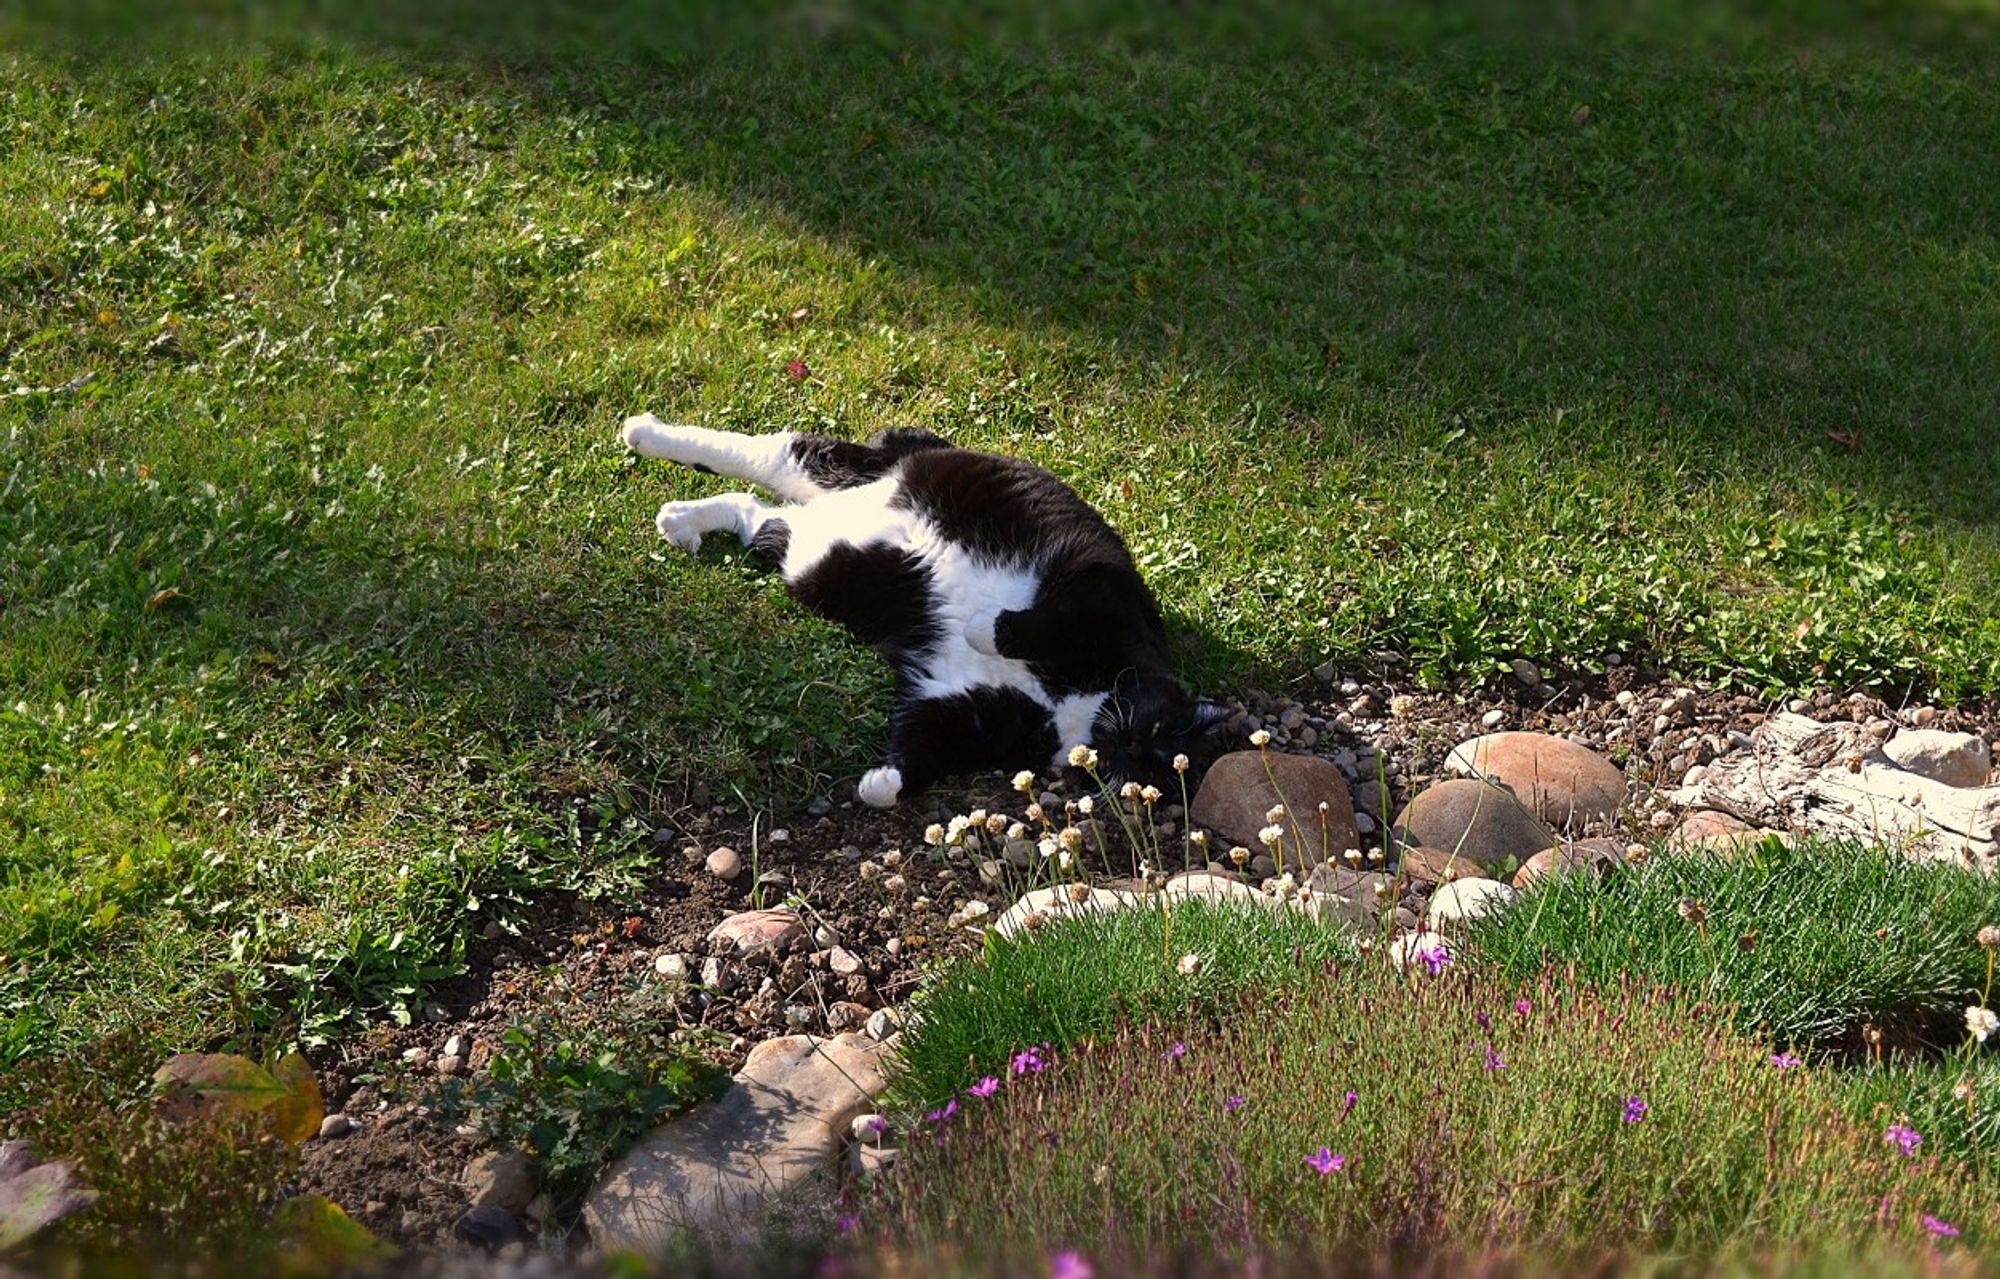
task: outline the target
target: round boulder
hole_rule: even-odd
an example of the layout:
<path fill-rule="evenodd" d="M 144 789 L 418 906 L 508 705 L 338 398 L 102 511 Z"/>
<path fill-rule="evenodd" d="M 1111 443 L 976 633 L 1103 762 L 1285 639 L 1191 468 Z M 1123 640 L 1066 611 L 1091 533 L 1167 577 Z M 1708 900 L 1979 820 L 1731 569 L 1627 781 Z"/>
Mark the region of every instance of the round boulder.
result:
<path fill-rule="evenodd" d="M 1333 764 L 1317 757 L 1251 750 L 1226 754 L 1210 767 L 1195 798 L 1192 822 L 1256 853 L 1266 850 L 1259 837 L 1274 806 L 1285 805 L 1283 850 L 1286 869 L 1295 870 L 1301 843 L 1304 848 L 1304 870 L 1361 845 L 1345 775 Z"/>
<path fill-rule="evenodd" d="M 1513 888 L 1494 880 L 1482 878 L 1466 878 L 1441 886 L 1430 900 L 1426 921 L 1429 928 L 1436 931 L 1465 920 L 1481 917 L 1502 909 L 1513 901 L 1517 894 Z"/>
<path fill-rule="evenodd" d="M 1520 863 L 1561 841 L 1508 790 L 1468 778 L 1437 783 L 1413 798 L 1396 820 L 1395 835 L 1405 845 L 1440 849 L 1489 869 L 1511 860 Z"/>
<path fill-rule="evenodd" d="M 1625 864 L 1624 843 L 1614 839 L 1586 839 L 1565 844 L 1558 849 L 1543 850 L 1528 859 L 1514 875 L 1513 886 L 1520 890 L 1544 875 L 1589 872 L 1600 876 Z"/>
<path fill-rule="evenodd" d="M 1626 797 L 1625 777 L 1613 763 L 1585 747 L 1562 738 L 1534 732 L 1498 732 L 1475 738 L 1456 747 L 1446 761 L 1447 770 L 1471 778 L 1494 779 L 1512 791 L 1532 813 L 1557 829 L 1575 831 L 1587 823 L 1613 818 Z"/>

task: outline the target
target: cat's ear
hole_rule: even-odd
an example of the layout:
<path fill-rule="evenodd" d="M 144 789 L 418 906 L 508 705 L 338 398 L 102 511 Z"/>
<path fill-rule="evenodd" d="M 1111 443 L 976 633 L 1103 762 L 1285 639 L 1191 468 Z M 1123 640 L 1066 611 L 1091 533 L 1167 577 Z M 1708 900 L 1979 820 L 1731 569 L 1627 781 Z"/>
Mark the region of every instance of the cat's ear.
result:
<path fill-rule="evenodd" d="M 1205 700 L 1198 702 L 1195 711 L 1192 730 L 1197 734 L 1206 733 L 1228 720 L 1234 713 L 1230 707 Z"/>

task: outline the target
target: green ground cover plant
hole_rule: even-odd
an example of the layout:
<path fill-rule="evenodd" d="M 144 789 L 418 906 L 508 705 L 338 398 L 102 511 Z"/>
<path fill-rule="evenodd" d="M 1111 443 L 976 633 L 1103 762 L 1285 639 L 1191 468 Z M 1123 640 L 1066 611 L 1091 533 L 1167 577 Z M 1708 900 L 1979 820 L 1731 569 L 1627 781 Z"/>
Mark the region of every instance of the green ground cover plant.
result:
<path fill-rule="evenodd" d="M 906 1105 L 926 1106 L 942 1101 L 982 1075 L 1000 1071 L 1017 1052 L 1042 1044 L 1060 1049 L 1114 1032 L 1127 1022 L 1217 1014 L 1234 1006 L 1245 990 L 1280 988 L 1315 979 L 1329 968 L 1359 955 L 1353 936 L 1294 912 L 1244 908 L 1194 899 L 1159 908 L 1079 915 L 1009 941 L 990 933 L 978 960 L 943 964 L 929 975 L 911 1002 L 919 1028 L 903 1037 L 892 1093 Z"/>
<path fill-rule="evenodd" d="M 1980 180 L 2000 138 L 1991 32 L 1973 10 L 1666 4 L 1623 16 L 1347 6 L 1308 20 L 1277 6 L 816 9 L 523 5 L 53 5 L 30 2 L 0 24 L 0 1067 L 135 1023 L 169 1046 L 287 1031 L 318 1040 L 409 1013 L 424 986 L 462 963 L 462 938 L 528 895 L 573 882 L 628 894 L 644 881 L 643 828 L 679 796 L 791 802 L 859 769 L 878 747 L 886 676 L 721 551 L 695 562 L 659 553 L 647 518 L 660 500 L 712 491 L 703 479 L 633 466 L 610 442 L 633 409 L 751 430 L 924 426 L 1053 466 L 1125 530 L 1205 685 L 1286 677 L 1321 661 L 1394 661 L 1427 682 L 1483 677 L 1510 656 L 1588 671 L 1614 650 L 1755 687 L 1881 682 L 1954 697 L 2000 689 L 1990 403 L 1998 187 Z"/>
<path fill-rule="evenodd" d="M 1231 1017 L 1130 1024 L 1072 1052 L 1028 1051 L 928 1115 L 884 1199 L 861 1213 L 861 1231 L 879 1233 L 894 1251 L 977 1261 L 973 1273 L 1031 1272 L 1055 1253 L 1078 1252 L 1109 1272 L 1186 1252 L 1242 1265 L 1255 1256 L 1290 1259 L 1524 1248 L 1566 1268 L 1611 1256 L 1665 1254 L 1694 1269 L 1712 1258 L 1788 1249 L 1973 1248 L 1995 1226 L 1989 1177 L 1981 1167 L 1931 1155 L 1908 1125 L 1855 1120 L 1833 1072 L 1803 1065 L 1735 1029 L 1730 1012 L 1624 978 L 1598 989 L 1555 975 L 1519 983 L 1448 966 L 1439 977 L 1394 972 L 1377 958 L 1325 980 L 1245 993 Z"/>
<path fill-rule="evenodd" d="M 1472 922 L 1467 934 L 1472 959 L 1518 981 L 1557 963 L 1589 983 L 1629 976 L 1736 1010 L 1743 1029 L 1767 1035 L 1784 1049 L 1863 1048 L 1866 1027 L 1880 1029 L 1888 1046 L 1955 1045 L 1965 1038 L 1964 1008 L 1982 999 L 1990 953 L 1978 944 L 1977 932 L 2000 918 L 2000 884 L 1977 871 L 1907 858 L 1894 848 L 1811 840 L 1789 847 L 1771 839 L 1738 855 L 1662 853 L 1602 881 L 1571 875 L 1539 878 L 1505 914 Z"/>

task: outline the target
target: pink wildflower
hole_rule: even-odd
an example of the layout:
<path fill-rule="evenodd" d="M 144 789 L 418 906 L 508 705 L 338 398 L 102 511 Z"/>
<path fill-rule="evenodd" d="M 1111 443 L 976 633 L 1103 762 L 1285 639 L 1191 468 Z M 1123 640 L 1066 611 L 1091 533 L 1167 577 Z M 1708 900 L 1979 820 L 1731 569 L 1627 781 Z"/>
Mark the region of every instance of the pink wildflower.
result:
<path fill-rule="evenodd" d="M 1779 1053 L 1771 1055 L 1770 1064 L 1779 1071 L 1786 1071 L 1803 1065 L 1802 1059 L 1789 1053 Z"/>
<path fill-rule="evenodd" d="M 1961 1233 L 1959 1228 L 1936 1217 L 1925 1213 L 1922 1217 L 1922 1223 L 1925 1229 L 1935 1236 L 1943 1238 L 1957 1238 Z"/>
<path fill-rule="evenodd" d="M 1634 1124 L 1642 1121 L 1649 1110 L 1647 1103 L 1641 1098 L 1635 1095 L 1625 1098 L 1622 1121 L 1627 1124 Z"/>
<path fill-rule="evenodd" d="M 983 1100 L 990 1098 L 997 1092 L 1001 1084 L 997 1077 L 989 1076 L 982 1078 L 967 1090 L 969 1095 Z"/>
<path fill-rule="evenodd" d="M 1345 1154 L 1335 1154 L 1327 1147 L 1322 1147 L 1316 1154 L 1308 1157 L 1305 1162 L 1323 1178 L 1343 1168 L 1346 1160 Z"/>
<path fill-rule="evenodd" d="M 1088 1261 L 1075 1251 L 1063 1251 L 1051 1255 L 1049 1259 L 1050 1279 L 1091 1279 L 1094 1272 Z"/>
<path fill-rule="evenodd" d="M 1241 1095 L 1231 1095 L 1224 1100 L 1223 1107 L 1226 1113 L 1234 1113 L 1247 1105 L 1247 1099 Z"/>
<path fill-rule="evenodd" d="M 1895 1145 L 1901 1154 L 1907 1157 L 1914 1157 L 1918 1149 L 1923 1143 L 1923 1138 L 1914 1130 L 1905 1125 L 1895 1124 L 1886 1129 L 1884 1135 L 1885 1142 Z"/>

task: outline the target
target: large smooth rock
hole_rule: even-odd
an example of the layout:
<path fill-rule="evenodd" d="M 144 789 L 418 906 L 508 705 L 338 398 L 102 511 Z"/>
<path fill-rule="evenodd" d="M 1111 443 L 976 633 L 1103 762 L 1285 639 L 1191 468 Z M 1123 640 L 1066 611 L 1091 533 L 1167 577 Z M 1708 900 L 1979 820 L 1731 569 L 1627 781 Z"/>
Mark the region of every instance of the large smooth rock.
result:
<path fill-rule="evenodd" d="M 834 1165 L 848 1125 L 881 1093 L 884 1046 L 861 1034 L 843 1034 L 825 1039 L 800 1034 L 767 1041 L 754 1047 L 727 1093 L 663 1125 L 641 1141 L 611 1168 L 585 1201 L 584 1218 L 596 1248 L 657 1254 L 683 1229 L 706 1235 L 741 1236 L 757 1229 L 764 1207 Z"/>
<path fill-rule="evenodd" d="M 1432 896 L 1425 919 L 1431 931 L 1439 931 L 1464 921 L 1497 912 L 1513 902 L 1517 896 L 1516 890 L 1501 882 L 1483 878 L 1466 878 L 1441 886 Z"/>
<path fill-rule="evenodd" d="M 1136 892 L 1094 887 L 1075 892 L 1070 884 L 1034 889 L 1019 899 L 996 919 L 991 927 L 1002 937 L 1011 937 L 1024 928 L 1030 915 L 1039 917 L 1046 923 L 1088 914 L 1113 912 L 1138 904 L 1142 898 Z"/>
<path fill-rule="evenodd" d="M 1267 851 L 1258 839 L 1270 809 L 1282 803 L 1287 809 L 1283 864 L 1290 871 L 1306 870 L 1361 843 L 1345 775 L 1333 764 L 1317 757 L 1251 750 L 1227 754 L 1210 767 L 1195 798 L 1192 811 L 1192 822 L 1256 853 Z M 1328 805 L 1323 839 L 1319 807 Z M 1300 840 L 1305 848 L 1304 867 L 1297 866 Z"/>
<path fill-rule="evenodd" d="M 1558 846 L 1560 840 L 1508 790 L 1471 779 L 1439 781 L 1412 799 L 1395 821 L 1396 837 L 1405 845 L 1435 848 L 1485 867 L 1497 867 L 1510 859 L 1521 863 L 1542 850 Z"/>
<path fill-rule="evenodd" d="M 1165 896 L 1173 900 L 1194 899 L 1215 902 L 1233 901 L 1258 902 L 1261 895 L 1252 887 L 1231 876 L 1204 871 L 1178 873 L 1168 880 L 1163 890 Z"/>
<path fill-rule="evenodd" d="M 1408 882 L 1433 885 L 1449 882 L 1454 879 L 1477 875 L 1484 867 L 1462 854 L 1455 855 L 1433 847 L 1405 848 L 1399 858 L 1395 872 Z"/>
<path fill-rule="evenodd" d="M 1985 786 L 1992 771 L 1991 751 L 1985 739 L 1973 734 L 1927 729 L 1911 729 L 1900 732 L 1882 747 L 1883 754 L 1900 769 L 1953 787 L 1966 788 Z"/>
<path fill-rule="evenodd" d="M 1864 727 L 1844 722 L 1822 724 L 1801 714 L 1783 713 L 1771 716 L 1752 733 L 1751 747 L 1713 762 L 1695 782 L 1674 793 L 1672 800 L 1681 806 L 1719 809 L 1758 826 L 1875 841 L 1886 840 L 1916 856 L 1982 867 L 2000 862 L 2000 786 L 1954 787 L 1896 766 Z"/>
<path fill-rule="evenodd" d="M 1544 850 L 1529 858 L 1514 875 L 1513 886 L 1517 889 L 1524 888 L 1539 878 L 1550 874 L 1589 873 L 1601 876 L 1624 865 L 1625 860 L 1623 841 L 1607 838 L 1595 838 L 1571 842 L 1557 849 Z"/>
<path fill-rule="evenodd" d="M 1627 796 L 1624 775 L 1613 763 L 1585 747 L 1561 738 L 1534 732 L 1499 732 L 1475 738 L 1456 747 L 1446 759 L 1447 770 L 1465 777 L 1494 779 L 1511 790 L 1530 811 L 1559 831 L 1577 831 L 1588 823 L 1606 821 L 1615 815 Z"/>

